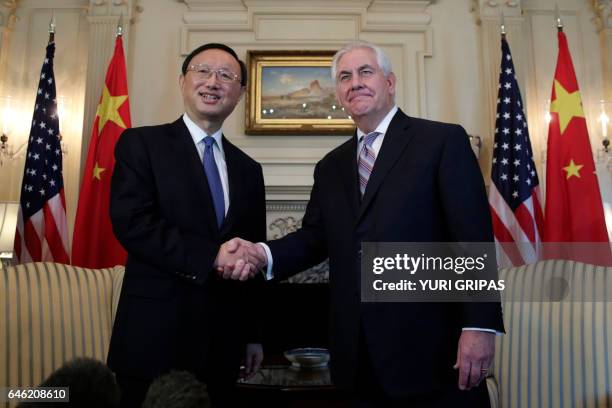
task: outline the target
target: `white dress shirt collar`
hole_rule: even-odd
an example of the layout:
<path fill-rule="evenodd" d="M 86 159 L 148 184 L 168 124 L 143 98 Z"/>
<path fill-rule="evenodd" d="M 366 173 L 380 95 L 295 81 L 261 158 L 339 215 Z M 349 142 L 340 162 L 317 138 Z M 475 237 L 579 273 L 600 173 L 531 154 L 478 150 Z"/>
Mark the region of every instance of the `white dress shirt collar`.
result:
<path fill-rule="evenodd" d="M 393 107 L 387 114 L 374 130 L 375 131 L 380 133 L 383 137 L 386 133 L 392 119 L 398 110 L 398 106 L 394 105 Z M 366 135 L 361 129 L 357 128 L 357 135 L 358 141 L 361 141 L 364 135 Z"/>
<path fill-rule="evenodd" d="M 377 137 L 372 144 L 371 147 L 375 156 L 379 153 L 387 131 L 391 121 L 398 110 L 398 106 L 394 104 L 394 106 L 378 125 L 374 131 L 381 133 Z M 363 147 L 363 142 L 365 133 L 358 128 L 357 131 L 357 150 L 356 154 L 358 160 L 360 152 Z"/>
<path fill-rule="evenodd" d="M 209 136 L 214 138 L 216 142 L 212 147 L 214 159 L 218 169 L 222 185 L 224 195 L 225 213 L 227 214 L 230 202 L 229 189 L 229 180 L 227 166 L 222 141 L 222 131 L 221 129 Z M 205 144 L 201 143 L 208 135 L 185 113 L 183 116 L 183 120 L 192 138 L 201 162 L 203 162 L 205 151 Z"/>
<path fill-rule="evenodd" d="M 205 137 L 210 136 L 214 138 L 216 142 L 216 145 L 219 149 L 222 155 L 224 155 L 222 140 L 222 129 L 220 129 L 211 135 L 209 135 L 203 130 L 191 119 L 187 113 L 183 113 L 183 120 L 188 129 L 191 136 L 195 144 L 198 145 Z"/>

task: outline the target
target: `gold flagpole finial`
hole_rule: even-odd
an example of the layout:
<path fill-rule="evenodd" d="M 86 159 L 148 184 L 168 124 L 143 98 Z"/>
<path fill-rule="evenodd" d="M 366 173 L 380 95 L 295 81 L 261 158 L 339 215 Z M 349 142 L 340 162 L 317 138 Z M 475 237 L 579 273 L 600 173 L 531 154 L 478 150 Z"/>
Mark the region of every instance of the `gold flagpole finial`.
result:
<path fill-rule="evenodd" d="M 501 10 L 501 22 L 500 31 L 502 36 L 505 37 L 506 33 L 505 14 L 504 16 L 503 7 Z"/>
<path fill-rule="evenodd" d="M 561 17 L 561 15 L 557 1 L 555 4 L 555 12 L 557 27 L 558 31 L 562 31 L 563 29 L 563 23 Z"/>
<path fill-rule="evenodd" d="M 123 12 L 121 12 L 116 31 L 116 36 L 122 36 L 123 34 Z"/>

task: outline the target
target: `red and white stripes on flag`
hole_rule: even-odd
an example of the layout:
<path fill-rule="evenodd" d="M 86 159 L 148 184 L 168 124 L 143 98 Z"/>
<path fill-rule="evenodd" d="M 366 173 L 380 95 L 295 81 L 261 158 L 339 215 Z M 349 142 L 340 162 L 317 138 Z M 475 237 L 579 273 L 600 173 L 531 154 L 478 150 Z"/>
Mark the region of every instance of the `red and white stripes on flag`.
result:
<path fill-rule="evenodd" d="M 540 194 L 539 187 L 533 189 L 532 196 L 519 205 L 516 211 L 512 211 L 497 189 L 495 184 L 491 183 L 489 191 L 489 201 L 495 238 L 497 245 L 497 257 L 500 268 L 533 263 L 541 259 L 541 229 L 543 225 L 542 207 L 539 198 Z"/>
<path fill-rule="evenodd" d="M 504 36 L 501 37 L 502 55 L 497 105 L 495 139 L 493 149 L 491 180 L 489 192 L 489 201 L 495 238 L 497 244 L 497 258 L 500 268 L 536 262 L 540 258 L 543 217 L 541 202 L 539 198 L 539 182 L 536 170 L 520 93 L 509 47 Z"/>
<path fill-rule="evenodd" d="M 54 42 L 49 42 L 41 71 L 27 151 L 20 200 L 20 204 L 15 241 L 15 251 L 18 263 L 41 261 L 51 261 L 69 264 L 68 232 L 66 218 L 66 209 L 62 171 L 62 159 L 53 64 L 55 47 Z"/>
<path fill-rule="evenodd" d="M 69 263 L 68 252 L 68 234 L 66 216 L 64 192 L 59 193 L 45 203 L 43 208 L 29 218 L 24 225 L 23 214 L 20 210 L 17 223 L 17 231 L 15 243 L 15 252 L 17 256 L 18 263 L 22 263 L 40 261 L 51 261 L 63 263 Z"/>

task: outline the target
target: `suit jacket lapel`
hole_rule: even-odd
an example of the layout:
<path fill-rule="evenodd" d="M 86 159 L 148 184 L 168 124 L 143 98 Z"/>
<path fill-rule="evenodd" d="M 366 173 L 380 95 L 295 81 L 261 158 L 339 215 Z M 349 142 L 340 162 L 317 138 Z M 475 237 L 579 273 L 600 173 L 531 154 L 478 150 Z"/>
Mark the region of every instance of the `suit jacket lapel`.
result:
<path fill-rule="evenodd" d="M 410 125 L 410 119 L 400 109 L 393 118 L 386 132 L 383 143 L 375 162 L 374 167 L 369 179 L 361 204 L 357 222 L 361 219 L 368 207 L 371 203 L 386 176 L 401 156 L 404 150 L 411 140 L 412 135 L 406 131 Z"/>
<path fill-rule="evenodd" d="M 180 145 L 181 157 L 187 169 L 187 175 L 193 177 L 194 181 L 194 186 L 202 203 L 202 210 L 207 212 L 206 217 L 212 231 L 218 231 L 214 206 L 207 180 L 204 170 L 203 165 L 190 133 L 181 117 L 176 121 L 172 125 L 173 130 L 175 137 Z"/>
<path fill-rule="evenodd" d="M 241 167 L 239 157 L 236 151 L 236 147 L 223 136 L 222 140 L 228 176 L 229 200 L 230 203 L 227 214 L 221 229 L 221 235 L 225 234 L 230 229 L 235 217 L 236 209 L 239 204 L 240 198 L 238 192 L 245 188 L 243 185 L 243 177 L 241 177 Z"/>
<path fill-rule="evenodd" d="M 343 150 L 337 163 L 337 167 L 350 208 L 352 218 L 356 216 L 359 205 L 359 195 L 357 165 L 357 139 L 355 134 L 349 143 L 343 145 Z"/>

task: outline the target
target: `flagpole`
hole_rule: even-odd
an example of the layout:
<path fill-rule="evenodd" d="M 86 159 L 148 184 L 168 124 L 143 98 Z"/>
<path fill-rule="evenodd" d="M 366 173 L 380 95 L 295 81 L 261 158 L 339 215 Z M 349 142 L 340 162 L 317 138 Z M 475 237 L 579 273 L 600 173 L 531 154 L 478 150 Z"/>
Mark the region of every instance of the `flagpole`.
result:
<path fill-rule="evenodd" d="M 503 7 L 501 10 L 501 22 L 500 31 L 502 39 L 506 39 L 506 31 L 505 18 L 503 10 Z"/>
<path fill-rule="evenodd" d="M 54 42 L 55 28 L 56 26 L 55 21 L 54 10 L 52 10 L 52 14 L 51 19 L 49 25 L 49 43 L 53 43 Z"/>
<path fill-rule="evenodd" d="M 563 23 L 561 18 L 561 14 L 559 8 L 558 3 L 555 3 L 555 13 L 557 26 L 558 32 L 563 32 Z"/>
<path fill-rule="evenodd" d="M 116 37 L 122 37 L 123 33 L 123 13 L 121 12 L 116 31 Z"/>

